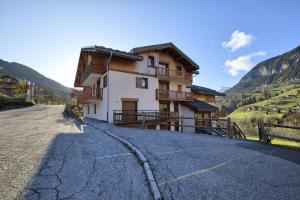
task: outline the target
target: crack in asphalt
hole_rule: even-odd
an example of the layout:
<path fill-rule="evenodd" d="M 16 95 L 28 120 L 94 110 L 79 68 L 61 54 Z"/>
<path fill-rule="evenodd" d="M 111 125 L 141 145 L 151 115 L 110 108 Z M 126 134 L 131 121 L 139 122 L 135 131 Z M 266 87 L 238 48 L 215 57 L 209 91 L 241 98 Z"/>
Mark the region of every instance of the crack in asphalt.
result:
<path fill-rule="evenodd" d="M 33 192 L 38 195 L 38 199 L 41 199 L 41 193 L 38 191 L 43 190 L 55 190 L 56 194 L 56 200 L 59 200 L 59 192 L 60 192 L 58 188 L 60 186 L 63 184 L 63 180 L 62 179 L 59 175 L 62 171 L 65 165 L 65 163 L 67 159 L 67 155 L 69 150 L 73 144 L 74 140 L 73 142 L 72 140 L 66 148 L 63 148 L 63 153 L 64 151 L 63 157 L 60 168 L 53 174 L 43 174 L 43 171 L 52 167 L 48 167 L 50 162 L 50 158 L 52 158 L 55 160 L 57 160 L 53 154 L 54 154 L 54 150 L 50 150 L 50 154 L 49 155 L 43 163 L 41 167 L 38 171 L 37 176 L 38 177 L 44 176 L 49 177 L 55 176 L 59 183 L 54 187 L 43 187 L 31 188 L 29 185 L 32 183 L 28 183 L 28 184 L 25 188 L 25 193 L 27 189 Z M 65 139 L 64 142 L 62 143 L 65 143 Z M 30 196 L 34 195 L 32 194 L 33 195 L 28 195 Z"/>
<path fill-rule="evenodd" d="M 92 163 L 92 169 L 90 173 L 89 174 L 84 186 L 78 191 L 75 192 L 69 196 L 68 197 L 60 198 L 60 200 L 72 199 L 73 198 L 75 194 L 79 194 L 85 190 L 88 186 L 90 182 L 92 177 L 96 170 L 96 161 L 95 159 Z"/>

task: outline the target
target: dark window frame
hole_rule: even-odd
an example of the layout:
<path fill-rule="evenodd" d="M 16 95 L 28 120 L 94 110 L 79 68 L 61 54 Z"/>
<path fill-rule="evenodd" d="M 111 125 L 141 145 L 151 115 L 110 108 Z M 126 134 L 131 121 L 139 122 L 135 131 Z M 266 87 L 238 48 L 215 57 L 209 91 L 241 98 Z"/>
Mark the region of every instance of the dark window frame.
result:
<path fill-rule="evenodd" d="M 94 114 L 96 114 L 96 108 L 97 108 L 95 103 L 94 106 Z"/>
<path fill-rule="evenodd" d="M 136 77 L 136 88 L 147 89 L 148 89 L 148 78 L 138 77 Z M 145 81 L 145 86 L 143 86 L 143 81 Z"/>
<path fill-rule="evenodd" d="M 155 57 L 153 56 L 148 56 L 147 63 L 148 67 L 155 67 Z M 153 63 L 152 64 L 152 62 L 153 62 Z"/>
<path fill-rule="evenodd" d="M 107 86 L 107 76 L 106 74 L 103 78 L 103 88 L 106 88 Z"/>

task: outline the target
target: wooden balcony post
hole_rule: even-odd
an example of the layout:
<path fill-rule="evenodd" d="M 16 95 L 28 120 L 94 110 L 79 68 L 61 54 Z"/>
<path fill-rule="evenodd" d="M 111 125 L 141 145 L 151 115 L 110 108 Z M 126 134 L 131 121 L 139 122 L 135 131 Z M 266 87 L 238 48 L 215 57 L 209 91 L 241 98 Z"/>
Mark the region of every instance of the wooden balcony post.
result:
<path fill-rule="evenodd" d="M 145 112 L 142 112 L 142 128 L 145 129 Z"/>
<path fill-rule="evenodd" d="M 181 132 L 183 132 L 183 124 L 184 122 L 183 115 L 181 115 L 180 119 L 181 123 L 180 121 L 181 128 Z"/>
<path fill-rule="evenodd" d="M 228 132 L 228 137 L 231 138 L 232 137 L 231 133 L 232 135 L 231 126 L 231 119 L 229 116 L 228 119 L 227 124 L 228 122 L 227 126 Z"/>
<path fill-rule="evenodd" d="M 258 127 L 258 133 L 259 141 L 262 142 L 262 135 L 261 122 L 259 122 L 257 123 Z"/>

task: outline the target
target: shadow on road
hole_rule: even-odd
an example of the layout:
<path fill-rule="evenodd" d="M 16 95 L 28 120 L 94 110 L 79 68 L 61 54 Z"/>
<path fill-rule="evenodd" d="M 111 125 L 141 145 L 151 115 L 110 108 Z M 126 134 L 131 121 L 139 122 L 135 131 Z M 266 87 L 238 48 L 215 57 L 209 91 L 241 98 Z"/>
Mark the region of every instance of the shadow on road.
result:
<path fill-rule="evenodd" d="M 58 199 L 59 195 L 59 187 L 63 184 L 62 179 L 59 175 L 63 172 L 65 163 L 67 158 L 70 154 L 68 154 L 73 143 L 80 140 L 82 134 L 74 133 L 59 133 L 53 140 L 46 153 L 40 162 L 39 166 L 36 171 L 32 178 L 21 195 L 21 199 L 31 200 L 34 199 Z M 67 175 L 70 175 L 77 172 L 71 171 Z"/>
<path fill-rule="evenodd" d="M 295 150 L 289 149 L 284 148 L 271 145 L 254 142 L 249 142 L 245 143 L 238 143 L 237 145 L 244 148 L 260 152 L 266 154 L 274 156 L 279 158 L 284 159 L 297 164 L 300 165 L 300 160 L 299 151 Z"/>
<path fill-rule="evenodd" d="M 63 113 L 63 118 L 57 120 L 58 123 L 70 124 L 74 124 L 78 129 L 83 131 L 82 133 L 78 132 L 70 133 L 58 133 L 53 139 L 46 152 L 44 156 L 40 161 L 39 165 L 36 170 L 31 179 L 28 183 L 25 189 L 20 193 L 19 198 L 27 200 L 38 199 L 59 199 L 60 193 L 60 189 L 66 190 L 63 184 L 63 179 L 71 180 L 70 184 L 77 184 L 77 179 L 72 183 L 72 176 L 75 177 L 80 171 L 82 167 L 82 163 L 85 165 L 92 165 L 88 161 L 72 165 L 71 163 L 72 168 L 68 167 L 68 168 L 65 167 L 66 161 L 73 162 L 71 155 L 79 155 L 78 150 L 80 149 L 76 149 L 76 145 L 73 146 L 74 143 L 82 143 L 82 138 L 86 128 L 81 126 L 81 121 L 77 119 L 74 119 Z M 65 192 L 72 192 L 76 186 L 74 185 L 70 187 L 70 191 Z M 82 179 L 80 183 L 84 183 Z M 88 145 L 87 143 L 82 145 Z M 87 167 L 87 171 L 90 169 Z"/>

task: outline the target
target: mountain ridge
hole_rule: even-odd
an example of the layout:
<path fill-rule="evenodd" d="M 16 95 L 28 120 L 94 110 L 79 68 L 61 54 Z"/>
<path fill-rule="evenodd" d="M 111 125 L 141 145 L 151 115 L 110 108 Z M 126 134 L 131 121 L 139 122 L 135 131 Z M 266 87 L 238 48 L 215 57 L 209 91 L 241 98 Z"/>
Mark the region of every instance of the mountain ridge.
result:
<path fill-rule="evenodd" d="M 256 65 L 245 75 L 241 79 L 238 83 L 229 89 L 224 92 L 228 94 L 237 93 L 244 91 L 251 91 L 263 86 L 278 85 L 285 83 L 296 81 L 300 81 L 300 45 L 295 48 L 287 52 L 277 56 L 268 59 L 261 62 Z"/>
<path fill-rule="evenodd" d="M 25 65 L 17 62 L 10 62 L 0 59 L 0 72 L 14 77 L 18 79 L 23 79 L 34 82 L 37 86 L 37 87 L 42 88 L 45 94 L 50 96 L 51 98 L 55 98 L 59 100 L 59 102 L 63 102 L 67 100 L 71 89 L 54 80 L 50 78 L 49 78 L 28 66 Z"/>

